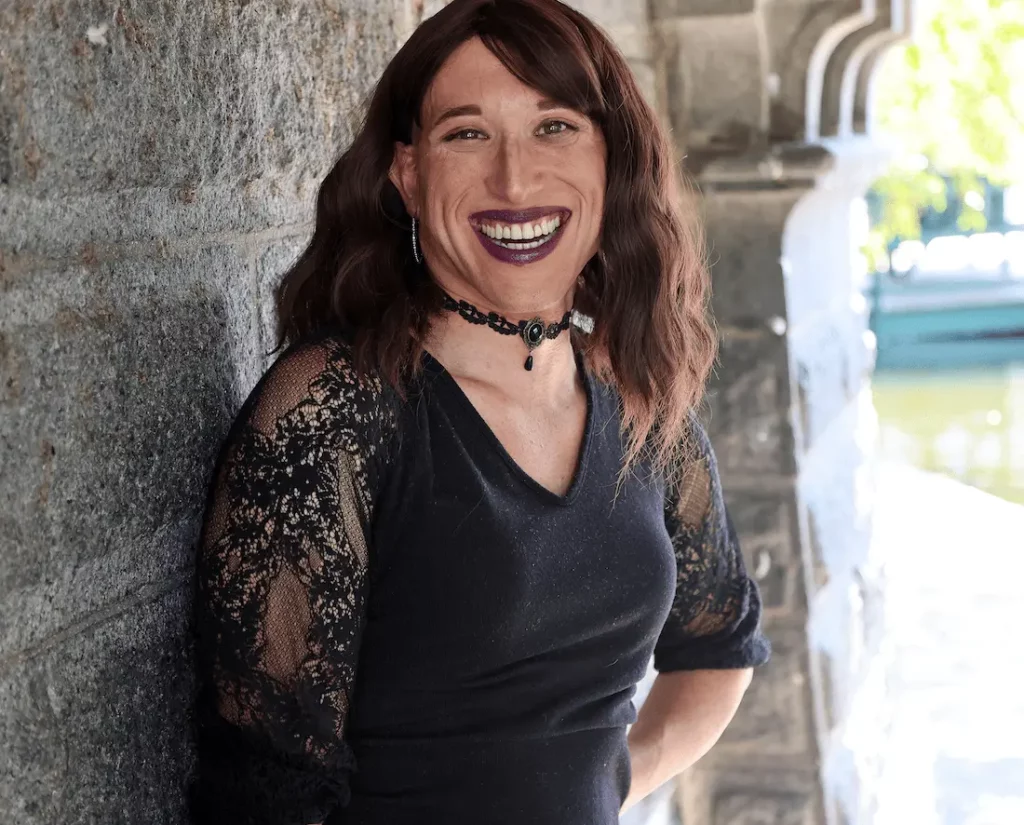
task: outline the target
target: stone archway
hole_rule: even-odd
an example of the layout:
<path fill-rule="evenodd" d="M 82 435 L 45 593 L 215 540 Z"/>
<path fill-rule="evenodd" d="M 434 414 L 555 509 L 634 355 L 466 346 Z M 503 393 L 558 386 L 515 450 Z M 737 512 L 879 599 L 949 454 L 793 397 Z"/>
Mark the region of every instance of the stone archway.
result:
<path fill-rule="evenodd" d="M 865 477 L 862 443 L 871 419 L 863 408 L 862 388 L 874 362 L 855 270 L 858 242 L 849 213 L 886 161 L 870 137 L 870 80 L 879 55 L 908 34 L 915 9 L 912 0 L 780 0 L 721 2 L 652 2 L 650 20 L 660 108 L 702 193 L 712 266 L 715 313 L 722 335 L 721 365 L 711 391 L 711 429 L 729 501 L 751 569 L 760 580 L 776 657 L 757 678 L 739 714 L 717 747 L 680 780 L 679 801 L 685 823 L 836 823 L 854 821 L 871 800 L 860 799 L 858 776 L 841 737 L 851 689 L 863 678 L 874 632 L 863 606 L 874 586 L 867 562 L 870 516 L 863 506 Z"/>

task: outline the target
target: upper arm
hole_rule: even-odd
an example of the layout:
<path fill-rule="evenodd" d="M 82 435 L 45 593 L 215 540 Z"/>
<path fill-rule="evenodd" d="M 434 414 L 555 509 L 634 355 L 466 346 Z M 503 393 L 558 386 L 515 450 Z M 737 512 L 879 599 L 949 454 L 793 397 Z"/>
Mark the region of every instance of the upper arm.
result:
<path fill-rule="evenodd" d="M 346 773 L 352 759 L 343 739 L 367 599 L 370 519 L 385 429 L 378 385 L 357 376 L 328 342 L 290 350 L 276 362 L 246 403 L 224 447 L 204 521 L 197 563 L 197 644 L 200 685 L 200 776 L 195 807 L 213 820 L 213 810 L 241 806 L 252 813 L 252 821 L 313 822 L 347 799 Z"/>
<path fill-rule="evenodd" d="M 670 612 L 655 649 L 655 666 L 660 671 L 751 667 L 766 662 L 771 648 L 760 627 L 761 601 L 756 583 L 748 576 L 734 528 L 725 505 L 715 455 L 706 433 L 694 416 L 691 421 L 692 447 L 691 456 L 679 480 L 668 488 L 665 505 L 665 520 L 677 561 L 676 593 Z"/>

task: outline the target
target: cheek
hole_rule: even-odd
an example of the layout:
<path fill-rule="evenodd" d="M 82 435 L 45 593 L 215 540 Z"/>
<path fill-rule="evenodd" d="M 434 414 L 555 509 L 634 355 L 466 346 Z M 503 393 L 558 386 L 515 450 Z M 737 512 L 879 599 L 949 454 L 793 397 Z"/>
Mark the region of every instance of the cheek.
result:
<path fill-rule="evenodd" d="M 588 166 L 584 173 L 586 183 L 581 187 L 584 197 L 584 203 L 588 213 L 589 222 L 595 229 L 599 228 L 602 222 L 605 202 L 606 182 L 604 165 L 595 163 Z"/>
<path fill-rule="evenodd" d="M 482 180 L 483 170 L 481 159 L 469 153 L 439 152 L 433 156 L 425 166 L 424 184 L 427 188 L 427 197 L 434 195 L 447 197 L 451 194 L 463 192 L 475 182 L 478 184 Z"/>
<path fill-rule="evenodd" d="M 584 148 L 578 153 L 572 166 L 568 179 L 574 182 L 576 188 L 583 197 L 584 205 L 591 213 L 598 212 L 596 217 L 599 222 L 603 206 L 606 187 L 606 166 L 603 151 L 597 146 L 591 145 Z"/>

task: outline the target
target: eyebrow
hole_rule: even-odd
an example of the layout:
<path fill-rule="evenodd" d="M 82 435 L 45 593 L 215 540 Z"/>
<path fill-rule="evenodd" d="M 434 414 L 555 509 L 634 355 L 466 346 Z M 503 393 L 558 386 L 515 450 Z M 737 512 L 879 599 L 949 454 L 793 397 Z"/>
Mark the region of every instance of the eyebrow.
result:
<path fill-rule="evenodd" d="M 434 121 L 433 128 L 448 119 L 466 115 L 482 115 L 482 111 L 480 107 L 474 104 L 467 104 L 447 109 Z M 537 106 L 538 111 L 548 110 L 558 108 L 572 108 L 561 102 L 551 98 L 545 98 L 538 101 Z"/>
<path fill-rule="evenodd" d="M 449 119 L 465 115 L 481 115 L 482 111 L 479 106 L 470 104 L 468 105 L 463 105 L 451 108 L 443 112 L 434 122 L 435 127 L 442 122 Z"/>

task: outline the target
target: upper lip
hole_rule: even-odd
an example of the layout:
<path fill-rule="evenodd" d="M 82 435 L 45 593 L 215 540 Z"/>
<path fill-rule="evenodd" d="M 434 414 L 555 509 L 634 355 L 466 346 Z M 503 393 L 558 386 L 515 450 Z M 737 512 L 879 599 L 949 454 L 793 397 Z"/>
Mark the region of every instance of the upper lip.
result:
<path fill-rule="evenodd" d="M 515 224 L 524 223 L 552 215 L 559 214 L 564 220 L 572 214 L 570 209 L 559 206 L 548 206 L 517 210 L 486 210 L 474 213 L 470 217 L 470 221 L 477 222 L 494 221 L 509 224 Z"/>

